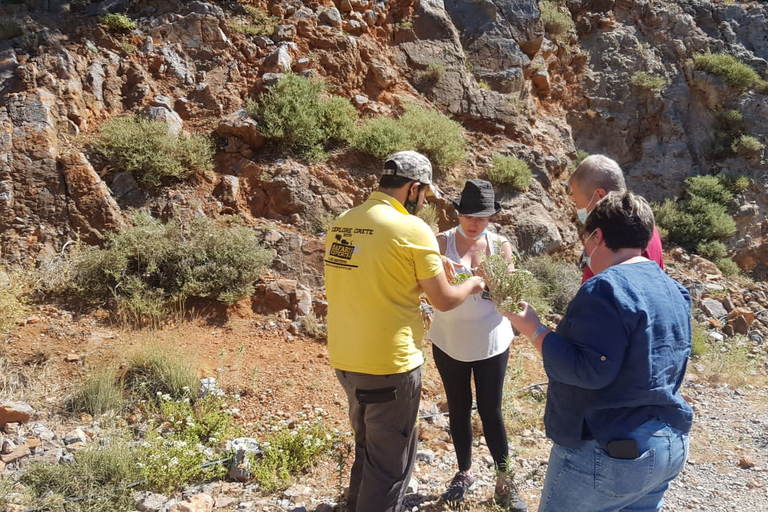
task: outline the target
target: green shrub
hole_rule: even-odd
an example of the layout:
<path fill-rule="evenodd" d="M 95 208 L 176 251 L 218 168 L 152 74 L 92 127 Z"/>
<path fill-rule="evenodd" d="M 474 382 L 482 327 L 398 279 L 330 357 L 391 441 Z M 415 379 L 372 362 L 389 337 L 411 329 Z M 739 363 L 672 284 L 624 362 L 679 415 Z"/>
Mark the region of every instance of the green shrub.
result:
<path fill-rule="evenodd" d="M 340 144 L 346 143 L 350 140 L 355 129 L 355 122 L 358 116 L 356 109 L 346 98 L 335 96 L 330 98 L 321 100 L 319 106 L 319 120 L 323 129 L 323 142 L 324 147 L 329 147 Z"/>
<path fill-rule="evenodd" d="M 429 158 L 433 165 L 443 168 L 448 168 L 466 159 L 465 145 L 466 141 L 463 135 L 464 130 L 460 124 L 441 113 L 415 104 L 404 104 L 404 112 L 399 121 L 409 135 L 410 142 L 415 150 L 420 152 Z"/>
<path fill-rule="evenodd" d="M 301 331 L 308 336 L 317 339 L 327 339 L 327 329 L 325 325 L 320 323 L 314 314 L 310 314 L 301 317 L 300 321 Z"/>
<path fill-rule="evenodd" d="M 694 56 L 694 69 L 701 70 L 719 76 L 731 87 L 742 90 L 751 89 L 759 85 L 761 81 L 759 74 L 749 66 L 730 55 L 722 54 L 699 54 Z"/>
<path fill-rule="evenodd" d="M 743 175 L 735 176 L 730 176 L 722 174 L 717 175 L 723 186 L 733 194 L 741 194 L 749 188 L 751 181 L 749 177 Z"/>
<path fill-rule="evenodd" d="M 715 261 L 715 263 L 720 270 L 724 275 L 729 277 L 737 275 L 740 271 L 739 267 L 732 259 L 728 258 L 720 258 Z"/>
<path fill-rule="evenodd" d="M 363 121 L 359 128 L 352 137 L 351 144 L 353 148 L 372 157 L 377 160 L 384 161 L 389 155 L 398 151 L 410 148 L 408 141 L 409 136 L 405 128 L 395 119 L 384 117 L 377 117 Z"/>
<path fill-rule="evenodd" d="M 496 184 L 508 184 L 517 190 L 524 191 L 530 187 L 532 179 L 532 173 L 527 163 L 519 158 L 512 156 L 506 156 L 498 154 L 492 154 L 492 168 L 487 171 L 488 180 Z"/>
<path fill-rule="evenodd" d="M 168 127 L 165 123 L 149 120 L 139 117 L 121 117 L 112 119 L 103 126 L 100 133 L 91 143 L 91 150 L 102 156 L 110 170 L 131 172 L 142 185 L 156 187 L 170 180 L 179 180 L 212 169 L 213 165 L 213 146 L 207 137 L 196 135 L 189 137 L 169 133 Z"/>
<path fill-rule="evenodd" d="M 711 202 L 725 206 L 729 203 L 733 196 L 731 192 L 724 187 L 721 181 L 717 176 L 703 175 L 690 177 L 685 180 L 687 195 L 693 197 L 699 197 Z"/>
<path fill-rule="evenodd" d="M 123 309 L 136 316 L 136 320 L 154 320 L 168 313 L 172 304 L 182 305 L 188 297 L 208 298 L 229 304 L 253 293 L 255 281 L 271 262 L 271 253 L 259 245 L 252 230 L 245 227 L 223 227 L 206 218 L 195 219 L 186 225 L 175 219 L 166 224 L 145 214 L 134 214 L 131 219 L 133 225 L 119 233 L 110 235 L 104 248 L 90 248 L 74 252 L 72 263 L 72 278 L 69 291 L 88 304 L 97 305 L 113 300 Z"/>
<path fill-rule="evenodd" d="M 80 388 L 67 401 L 66 408 L 69 412 L 76 413 L 87 413 L 94 416 L 110 411 L 119 411 L 123 406 L 123 388 L 114 371 L 105 371 L 87 379 Z"/>
<path fill-rule="evenodd" d="M 239 435 L 240 431 L 234 424 L 231 412 L 225 409 L 226 405 L 221 397 L 209 396 L 193 402 L 187 399 L 173 399 L 167 396 L 161 396 L 158 403 L 149 410 L 154 415 L 148 425 L 146 442 L 140 447 L 137 455 L 139 467 L 146 481 L 147 489 L 154 492 L 169 493 L 191 484 L 225 476 L 227 471 L 226 466 L 219 464 L 203 467 L 205 463 L 218 459 L 226 440 Z"/>
<path fill-rule="evenodd" d="M 11 19 L 0 20 L 0 40 L 4 40 L 11 39 L 21 36 L 23 33 L 23 29 L 21 25 L 17 20 Z"/>
<path fill-rule="evenodd" d="M 764 145 L 756 137 L 749 135 L 741 135 L 736 139 L 734 140 L 731 146 L 731 150 L 738 155 L 748 157 L 757 155 L 764 150 Z"/>
<path fill-rule="evenodd" d="M 254 37 L 257 36 L 271 36 L 274 32 L 275 28 L 278 23 L 278 18 L 269 15 L 262 9 L 249 5 L 243 6 L 248 14 L 248 21 L 245 23 L 233 23 L 228 26 L 235 32 Z"/>
<path fill-rule="evenodd" d="M 496 309 L 502 313 L 520 311 L 519 304 L 522 300 L 528 303 L 540 314 L 549 314 L 550 308 L 543 286 L 532 272 L 522 269 L 517 269 L 511 272 L 507 270 L 509 263 L 499 252 L 485 258 L 482 263 L 485 279 L 489 289 L 491 298 L 496 305 Z"/>
<path fill-rule="evenodd" d="M 663 93 L 668 83 L 665 77 L 655 75 L 642 71 L 638 71 L 632 75 L 630 82 L 632 85 L 657 93 Z"/>
<path fill-rule="evenodd" d="M 377 160 L 382 160 L 394 152 L 405 150 L 416 150 L 428 157 L 434 166 L 445 168 L 455 165 L 466 158 L 465 145 L 462 126 L 441 113 L 413 104 L 405 104 L 403 114 L 397 119 L 380 117 L 364 121 L 353 137 L 351 143 L 355 149 L 371 156 Z"/>
<path fill-rule="evenodd" d="M 417 216 L 423 220 L 433 231 L 437 232 L 438 228 L 439 214 L 437 207 L 434 203 L 424 204 L 417 214 Z"/>
<path fill-rule="evenodd" d="M 160 396 L 165 396 L 169 400 L 182 400 L 196 397 L 199 389 L 199 383 L 195 369 L 190 359 L 176 352 L 156 346 L 152 346 L 136 352 L 131 357 L 122 373 L 122 380 L 125 390 L 139 399 L 154 401 Z"/>
<path fill-rule="evenodd" d="M 309 158 L 319 158 L 330 146 L 347 142 L 357 118 L 357 112 L 347 100 L 342 98 L 321 99 L 321 94 L 324 90 L 323 83 L 293 74 L 288 74 L 261 96 L 258 101 L 248 101 L 247 109 L 253 118 L 257 120 L 263 135 L 277 145 Z"/>
<path fill-rule="evenodd" d="M 707 198 L 706 193 L 712 197 L 718 197 L 717 190 L 710 187 L 711 181 L 697 180 L 692 183 L 698 186 L 697 191 L 700 195 L 691 194 L 688 198 L 676 201 L 668 200 L 660 205 L 655 205 L 654 212 L 657 224 L 667 232 L 667 236 L 670 241 L 678 244 L 694 252 L 700 243 L 727 238 L 736 232 L 736 226 L 732 216 L 727 213 L 725 205 L 714 202 Z"/>
<path fill-rule="evenodd" d="M 743 114 L 737 110 L 730 110 L 726 109 L 717 111 L 714 120 L 714 132 L 713 137 L 707 150 L 707 154 L 710 158 L 719 159 L 730 157 L 733 153 L 733 142 L 746 132 L 747 128 Z"/>
<path fill-rule="evenodd" d="M 116 13 L 112 14 L 108 14 L 101 19 L 101 23 L 107 27 L 107 29 L 113 32 L 123 33 L 127 33 L 135 29 L 136 27 L 135 23 L 127 16 L 121 13 Z"/>
<path fill-rule="evenodd" d="M 262 490 L 266 492 L 272 492 L 288 486 L 291 476 L 303 473 L 316 464 L 319 459 L 330 452 L 331 447 L 336 439 L 323 424 L 318 422 L 310 425 L 299 424 L 295 429 L 290 430 L 284 427 L 270 433 L 261 445 L 262 451 L 261 456 L 250 458 L 250 471 L 259 483 Z"/>
<path fill-rule="evenodd" d="M 118 510 L 130 510 L 134 508 L 133 494 L 134 490 L 127 488 L 128 484 L 138 481 L 141 477 L 130 447 L 127 442 L 120 440 L 112 440 L 109 445 L 87 448 L 74 453 L 74 463 L 62 464 L 55 462 L 32 462 L 19 476 L 19 480 L 25 487 L 26 492 L 35 499 L 35 505 L 41 510 L 56 510 L 78 512 L 112 512 Z M 82 500 L 71 500 L 71 498 L 82 498 Z"/>
<path fill-rule="evenodd" d="M 708 343 L 706 329 L 700 324 L 691 319 L 692 335 L 691 357 L 700 357 L 704 355 L 708 352 Z"/>
<path fill-rule="evenodd" d="M 544 0 L 539 3 L 539 8 L 541 15 L 541 19 L 544 25 L 545 32 L 552 35 L 556 36 L 568 33 L 574 26 L 573 20 L 565 8 L 561 8 L 558 3 L 551 1 Z"/>
<path fill-rule="evenodd" d="M 573 163 L 574 167 L 574 169 L 578 167 L 582 162 L 585 159 L 589 156 L 589 153 L 581 149 L 577 149 L 576 154 L 576 158 Z"/>
<path fill-rule="evenodd" d="M 711 240 L 710 241 L 702 242 L 697 245 L 696 250 L 698 254 L 711 261 L 715 261 L 719 259 L 727 257 L 727 248 L 722 242 Z"/>
<path fill-rule="evenodd" d="M 522 259 L 518 263 L 519 268 L 531 272 L 536 279 L 542 284 L 543 295 L 554 313 L 564 315 L 568 305 L 575 295 L 581 285 L 581 273 L 576 265 L 557 259 L 550 255 L 545 254 Z"/>
<path fill-rule="evenodd" d="M 446 73 L 446 67 L 441 63 L 434 62 L 429 64 L 425 73 L 425 78 L 432 82 L 438 82 L 443 79 Z"/>

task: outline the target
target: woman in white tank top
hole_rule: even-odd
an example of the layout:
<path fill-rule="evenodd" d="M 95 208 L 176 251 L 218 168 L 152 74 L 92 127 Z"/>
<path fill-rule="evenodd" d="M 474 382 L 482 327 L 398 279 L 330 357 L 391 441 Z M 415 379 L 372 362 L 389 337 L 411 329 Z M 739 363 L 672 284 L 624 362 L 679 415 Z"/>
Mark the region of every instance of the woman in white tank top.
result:
<path fill-rule="evenodd" d="M 487 444 L 499 474 L 496 485 L 496 500 L 507 509 L 520 512 L 528 509 L 520 498 L 510 478 L 506 477 L 508 454 L 507 434 L 501 412 L 504 377 L 509 356 L 509 347 L 514 334 L 510 322 L 496 310 L 495 303 L 479 294 L 470 296 L 463 304 L 448 312 L 436 311 L 428 335 L 432 342 L 434 360 L 442 379 L 449 408 L 450 428 L 459 468 L 442 499 L 449 502 L 459 502 L 473 486 L 474 480 L 471 469 L 472 432 L 471 421 L 472 396 L 471 381 L 474 376 L 477 405 Z M 459 226 L 437 235 L 448 279 L 452 281 L 456 273 L 477 274 L 484 258 L 499 252 L 510 263 L 510 270 L 514 269 L 511 245 L 505 238 L 487 231 L 490 217 L 500 211 L 500 204 L 496 202 L 492 184 L 484 180 L 470 180 L 465 184 L 460 201 L 452 202 L 459 215 Z"/>

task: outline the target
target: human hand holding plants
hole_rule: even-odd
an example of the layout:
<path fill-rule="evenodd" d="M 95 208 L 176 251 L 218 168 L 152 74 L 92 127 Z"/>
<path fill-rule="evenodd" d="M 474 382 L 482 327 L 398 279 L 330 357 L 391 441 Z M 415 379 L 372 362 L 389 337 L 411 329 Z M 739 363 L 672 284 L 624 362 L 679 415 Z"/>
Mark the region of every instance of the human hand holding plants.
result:
<path fill-rule="evenodd" d="M 549 332 L 548 328 L 542 324 L 538 315 L 534 309 L 527 303 L 523 301 L 519 303 L 521 309 L 517 312 L 504 312 L 503 316 L 510 320 L 513 327 L 522 334 L 530 339 L 534 346 L 541 355 L 543 340 Z"/>

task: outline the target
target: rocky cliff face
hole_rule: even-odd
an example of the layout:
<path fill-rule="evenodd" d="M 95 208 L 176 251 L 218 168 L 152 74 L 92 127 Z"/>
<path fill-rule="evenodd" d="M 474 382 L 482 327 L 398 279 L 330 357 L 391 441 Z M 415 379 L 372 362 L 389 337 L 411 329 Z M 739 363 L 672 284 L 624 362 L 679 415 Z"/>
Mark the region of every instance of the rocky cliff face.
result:
<path fill-rule="evenodd" d="M 21 260 L 56 250 L 76 235 L 94 244 L 122 225 L 124 207 L 145 207 L 162 216 L 175 212 L 213 216 L 236 213 L 257 225 L 260 219 L 273 220 L 286 247 L 307 247 L 299 261 L 284 261 L 284 272 L 313 286 L 321 285 L 318 249 L 304 240 L 321 219 L 360 202 L 375 183 L 375 166 L 343 153 L 322 164 L 307 165 L 291 160 L 272 160 L 262 150 L 264 140 L 254 122 L 241 110 L 246 97 L 258 94 L 283 73 L 293 72 L 322 77 L 331 90 L 352 100 L 362 115 L 389 114 L 405 100 L 430 103 L 465 124 L 471 144 L 469 160 L 442 186 L 455 194 L 464 177 L 482 176 L 493 152 L 519 156 L 534 169 L 535 183 L 527 193 L 498 189 L 505 211 L 498 222 L 500 230 L 515 240 L 520 252 L 535 253 L 572 249 L 576 240 L 562 184 L 577 148 L 611 155 L 622 164 L 632 188 L 655 200 L 679 194 L 684 177 L 721 171 L 753 177 L 753 186 L 738 199 L 739 232 L 730 243 L 738 259 L 748 270 L 768 264 L 763 242 L 766 176 L 765 155 L 716 161 L 706 157 L 715 112 L 726 107 L 744 111 L 753 136 L 768 139 L 768 95 L 734 92 L 718 78 L 692 69 L 691 56 L 705 51 L 733 53 L 763 73 L 768 69 L 768 8 L 753 4 L 723 4 L 706 1 L 674 2 L 587 0 L 567 3 L 577 30 L 557 37 L 546 34 L 537 3 L 532 0 L 318 1 L 283 0 L 251 3 L 266 14 L 264 36 L 245 35 L 235 27 L 246 16 L 245 3 L 158 0 L 135 2 L 109 0 L 99 3 L 27 2 L 0 6 L 0 17 L 20 20 L 26 34 L 0 43 L 0 227 L 4 259 Z M 221 139 L 214 172 L 198 182 L 158 192 L 142 190 L 130 175 L 109 173 L 89 161 L 82 140 L 108 118 L 133 112 L 166 122 L 170 131 L 213 132 Z M 100 14 L 126 11 L 138 27 L 125 37 L 112 34 L 99 24 Z M 631 77 L 639 70 L 665 77 L 669 85 L 658 93 L 632 85 Z M 445 71 L 437 80 L 427 71 L 435 64 Z M 452 212 L 447 201 L 441 220 L 446 226 Z"/>

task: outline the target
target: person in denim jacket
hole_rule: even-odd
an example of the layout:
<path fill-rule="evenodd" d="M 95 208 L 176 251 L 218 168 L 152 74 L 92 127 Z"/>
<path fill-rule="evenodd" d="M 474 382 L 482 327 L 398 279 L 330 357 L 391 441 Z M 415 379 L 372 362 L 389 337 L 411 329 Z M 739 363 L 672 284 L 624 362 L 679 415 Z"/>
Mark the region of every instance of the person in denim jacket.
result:
<path fill-rule="evenodd" d="M 582 237 L 587 263 L 595 275 L 583 284 L 554 332 L 542 325 L 536 313 L 524 302 L 522 313 L 505 313 L 515 328 L 530 339 L 541 355 L 549 381 L 544 421 L 548 438 L 554 440 L 538 512 L 556 512 L 575 509 L 593 512 L 627 511 L 640 512 L 661 510 L 665 490 L 683 468 L 687 457 L 693 412 L 679 392 L 691 350 L 690 296 L 686 289 L 665 274 L 657 264 L 640 255 L 653 234 L 654 218 L 647 201 L 629 192 L 612 192 L 598 202 L 586 220 Z"/>

